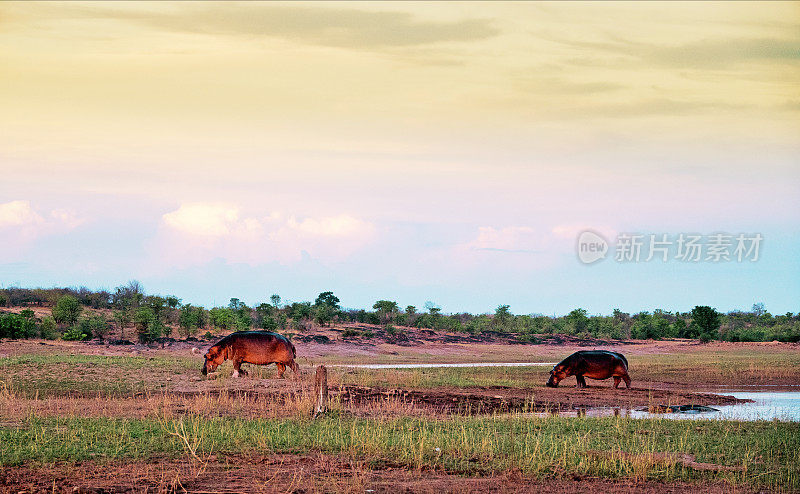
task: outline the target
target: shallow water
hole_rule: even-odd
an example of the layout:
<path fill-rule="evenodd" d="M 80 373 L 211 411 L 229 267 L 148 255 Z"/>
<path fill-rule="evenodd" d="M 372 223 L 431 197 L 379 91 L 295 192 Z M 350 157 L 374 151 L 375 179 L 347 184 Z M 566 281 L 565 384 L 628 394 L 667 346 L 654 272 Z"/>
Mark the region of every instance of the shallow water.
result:
<path fill-rule="evenodd" d="M 653 413 L 644 411 L 621 408 L 599 407 L 555 413 L 527 413 L 521 415 L 542 417 L 550 415 L 599 417 L 614 416 L 621 416 L 640 419 L 647 418 L 657 418 L 677 420 L 695 420 L 699 419 L 714 420 L 734 420 L 747 421 L 772 420 L 796 422 L 800 422 L 800 392 L 727 392 L 722 394 L 733 396 L 739 399 L 748 399 L 754 402 L 731 405 L 725 405 L 711 406 L 717 411 L 691 411 L 676 413 Z"/>
<path fill-rule="evenodd" d="M 459 368 L 482 367 L 511 367 L 534 366 L 554 366 L 556 363 L 530 362 L 504 363 L 499 362 L 485 362 L 481 363 L 416 363 L 394 364 L 355 364 L 351 365 L 343 364 L 334 364 L 329 366 L 334 367 L 359 368 L 368 369 L 399 369 L 422 368 Z"/>

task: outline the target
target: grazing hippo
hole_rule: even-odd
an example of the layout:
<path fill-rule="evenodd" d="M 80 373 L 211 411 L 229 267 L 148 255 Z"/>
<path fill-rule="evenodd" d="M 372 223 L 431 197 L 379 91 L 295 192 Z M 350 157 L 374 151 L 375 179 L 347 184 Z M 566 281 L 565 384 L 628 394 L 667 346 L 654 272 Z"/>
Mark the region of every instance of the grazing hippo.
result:
<path fill-rule="evenodd" d="M 295 348 L 287 338 L 279 334 L 262 331 L 243 331 L 233 333 L 225 337 L 211 347 L 205 355 L 205 361 L 201 371 L 203 375 L 213 371 L 226 360 L 232 360 L 234 371 L 232 376 L 247 375 L 246 371 L 241 369 L 241 363 L 247 363 L 261 365 L 276 364 L 279 372 L 278 378 L 282 378 L 287 366 L 291 367 L 296 377 L 299 372 L 299 367 L 294 360 L 296 356 Z"/>
<path fill-rule="evenodd" d="M 621 354 L 614 352 L 602 350 L 593 350 L 591 351 L 578 351 L 555 365 L 550 373 L 550 377 L 546 385 L 550 387 L 557 387 L 560 381 L 572 375 L 576 376 L 578 388 L 586 388 L 585 377 L 600 380 L 614 377 L 614 388 L 618 388 L 620 380 L 624 380 L 627 388 L 630 388 L 630 378 L 628 374 L 628 363 L 625 357 Z"/>

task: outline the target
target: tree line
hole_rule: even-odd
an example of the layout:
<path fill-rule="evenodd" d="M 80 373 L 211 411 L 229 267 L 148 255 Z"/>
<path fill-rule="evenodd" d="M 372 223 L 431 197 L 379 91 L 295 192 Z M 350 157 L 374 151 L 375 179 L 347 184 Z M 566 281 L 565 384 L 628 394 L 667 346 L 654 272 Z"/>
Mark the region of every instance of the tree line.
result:
<path fill-rule="evenodd" d="M 177 296 L 146 295 L 140 283 L 132 281 L 110 292 L 105 290 L 94 291 L 84 288 L 29 289 L 12 287 L 0 290 L 0 307 L 25 307 L 20 313 L 0 312 L 0 338 L 61 338 L 67 340 L 81 340 L 107 337 L 113 327 L 117 329 L 121 339 L 136 338 L 142 343 L 177 334 L 185 338 L 197 336 L 200 332 L 247 330 L 257 328 L 274 331 L 303 332 L 336 323 L 362 323 L 382 326 L 390 334 L 396 334 L 409 327 L 477 334 L 493 332 L 515 334 L 521 340 L 535 341 L 542 335 L 566 335 L 578 337 L 608 339 L 641 339 L 690 338 L 703 340 L 800 342 L 800 314 L 771 315 L 759 302 L 750 310 L 721 313 L 709 306 L 696 306 L 688 312 L 672 312 L 661 310 L 631 314 L 615 309 L 611 315 L 589 315 L 585 309 L 578 308 L 563 316 L 547 316 L 539 314 L 514 314 L 509 305 L 499 305 L 493 313 L 476 314 L 464 313 L 445 314 L 437 304 L 427 302 L 421 310 L 411 305 L 401 308 L 396 301 L 382 299 L 375 302 L 371 310 L 342 308 L 338 297 L 331 291 L 321 292 L 314 301 L 283 303 L 279 294 L 272 295 L 269 300 L 251 307 L 237 298 L 231 298 L 227 305 L 208 309 L 183 302 Z M 31 307 L 50 307 L 50 315 L 37 317 Z M 370 331 L 359 333 L 348 328 L 342 336 L 372 336 Z"/>

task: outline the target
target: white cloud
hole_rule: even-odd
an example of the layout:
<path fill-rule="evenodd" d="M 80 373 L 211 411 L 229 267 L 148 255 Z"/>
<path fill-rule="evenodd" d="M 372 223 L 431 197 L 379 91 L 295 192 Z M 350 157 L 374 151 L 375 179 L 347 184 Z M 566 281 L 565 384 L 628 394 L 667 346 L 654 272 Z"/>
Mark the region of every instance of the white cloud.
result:
<path fill-rule="evenodd" d="M 153 244 L 160 257 L 172 265 L 181 266 L 204 263 L 216 258 L 256 265 L 275 261 L 283 263 L 290 263 L 301 259 L 305 253 L 317 259 L 326 260 L 341 260 L 373 240 L 374 228 L 372 224 L 347 214 L 333 216 L 307 217 L 300 218 L 275 211 L 258 215 L 245 215 L 237 206 L 217 203 L 184 203 L 176 210 L 162 215 L 164 227 Z"/>
<path fill-rule="evenodd" d="M 68 232 L 83 223 L 83 219 L 78 218 L 74 212 L 59 209 L 48 212 L 36 210 L 28 200 L 18 200 L 0 204 L 0 231 L 3 235 L 4 241 L 0 243 L 0 258 L 9 262 L 22 258 L 29 245 L 37 239 L 44 236 Z"/>
<path fill-rule="evenodd" d="M 516 252 L 531 252 L 541 245 L 542 235 L 536 232 L 533 228 L 525 226 L 512 226 L 499 229 L 491 227 L 479 227 L 478 237 L 467 245 L 474 250 L 490 250 Z"/>
<path fill-rule="evenodd" d="M 309 218 L 298 222 L 295 217 L 291 217 L 288 221 L 288 227 L 294 230 L 312 235 L 323 236 L 344 236 L 362 233 L 365 233 L 372 228 L 368 223 L 348 215 L 340 215 L 335 217 Z"/>
<path fill-rule="evenodd" d="M 187 203 L 182 205 L 176 210 L 163 215 L 164 222 L 171 227 L 184 233 L 207 236 L 218 236 L 230 234 L 232 229 L 239 219 L 239 212 L 237 208 L 223 204 L 195 203 Z"/>
<path fill-rule="evenodd" d="M 44 223 L 44 218 L 32 209 L 29 201 L 18 200 L 2 204 L 0 204 L 0 228 L 19 226 L 27 226 L 38 225 Z"/>

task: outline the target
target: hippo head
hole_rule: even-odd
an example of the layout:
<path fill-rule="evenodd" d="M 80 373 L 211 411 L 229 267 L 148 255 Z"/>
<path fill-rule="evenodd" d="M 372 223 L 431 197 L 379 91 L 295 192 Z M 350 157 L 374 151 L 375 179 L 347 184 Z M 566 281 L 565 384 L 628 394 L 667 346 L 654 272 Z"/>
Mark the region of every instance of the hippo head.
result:
<path fill-rule="evenodd" d="M 566 367 L 558 363 L 550 372 L 550 377 L 546 384 L 549 387 L 557 387 L 560 381 L 566 378 L 568 374 Z"/>
<path fill-rule="evenodd" d="M 225 356 L 223 351 L 217 346 L 212 346 L 204 356 L 205 360 L 201 372 L 203 375 L 207 375 L 208 372 L 214 372 L 219 365 L 225 360 Z"/>

